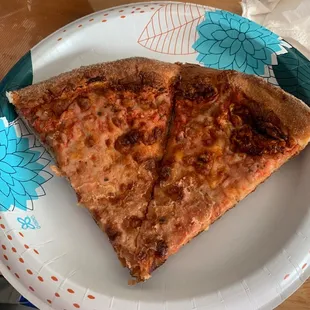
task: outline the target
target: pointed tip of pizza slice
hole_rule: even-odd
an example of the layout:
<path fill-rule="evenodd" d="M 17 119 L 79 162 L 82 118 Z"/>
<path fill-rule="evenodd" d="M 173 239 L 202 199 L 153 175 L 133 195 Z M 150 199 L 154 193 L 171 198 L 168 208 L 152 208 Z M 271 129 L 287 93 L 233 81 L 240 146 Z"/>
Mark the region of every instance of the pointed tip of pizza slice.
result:
<path fill-rule="evenodd" d="M 43 82 L 8 94 L 8 98 L 16 107 L 19 113 L 34 130 L 41 140 L 51 151 L 57 162 L 57 173 L 67 178 L 75 191 L 79 202 L 88 209 L 99 226 L 104 230 L 123 264 L 131 269 L 134 264 L 137 236 L 145 215 L 157 175 L 157 166 L 163 155 L 172 107 L 172 86 L 179 70 L 177 65 L 141 58 L 133 58 L 80 68 Z"/>
<path fill-rule="evenodd" d="M 165 262 L 170 255 L 174 254 L 183 246 L 208 227 L 250 193 L 284 163 L 303 149 L 310 140 L 310 110 L 304 103 L 280 89 L 267 83 L 263 79 L 231 71 L 222 71 L 207 69 L 194 65 L 184 65 L 181 70 L 182 78 L 175 91 L 175 116 L 161 168 L 159 179 L 154 191 L 154 198 L 148 208 L 147 218 L 142 225 L 137 242 L 138 264 L 136 268 L 138 277 L 143 280 L 149 278 L 152 271 Z"/>

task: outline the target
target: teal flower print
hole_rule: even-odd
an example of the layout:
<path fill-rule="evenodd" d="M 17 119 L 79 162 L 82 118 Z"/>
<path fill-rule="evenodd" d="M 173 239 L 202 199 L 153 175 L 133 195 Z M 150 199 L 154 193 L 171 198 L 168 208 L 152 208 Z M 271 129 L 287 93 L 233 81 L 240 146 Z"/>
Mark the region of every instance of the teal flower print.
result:
<path fill-rule="evenodd" d="M 24 219 L 19 217 L 18 216 L 17 221 L 21 224 L 21 228 L 25 230 L 28 229 L 33 229 L 37 228 L 31 223 L 31 218 L 28 216 L 27 215 Z"/>
<path fill-rule="evenodd" d="M 205 19 L 197 28 L 199 35 L 198 40 L 194 43 L 193 48 L 199 53 L 197 60 L 205 66 L 220 69 L 232 69 L 251 74 L 265 75 L 265 66 L 274 64 L 275 60 L 275 53 L 283 51 L 281 38 L 267 29 L 249 20 L 235 14 L 220 10 L 216 10 L 211 12 L 206 12 Z"/>
<path fill-rule="evenodd" d="M 42 186 L 47 181 L 53 176 L 43 169 L 50 163 L 50 158 L 45 153 L 45 149 L 35 141 L 34 136 L 28 133 L 26 128 L 22 122 L 18 121 L 11 125 L 8 124 L 5 118 L 0 118 L 0 211 L 4 211 L 13 210 L 17 208 L 21 210 L 33 210 L 33 201 L 46 194 Z"/>

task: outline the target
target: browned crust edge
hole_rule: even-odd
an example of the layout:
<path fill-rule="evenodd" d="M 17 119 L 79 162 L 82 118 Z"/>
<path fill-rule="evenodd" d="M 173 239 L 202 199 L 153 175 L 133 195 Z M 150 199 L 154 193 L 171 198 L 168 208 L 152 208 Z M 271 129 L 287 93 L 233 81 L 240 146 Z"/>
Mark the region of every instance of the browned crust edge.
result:
<path fill-rule="evenodd" d="M 60 97 L 63 92 L 73 91 L 80 87 L 87 85 L 86 83 L 99 81 L 104 82 L 108 82 L 110 86 L 117 87 L 132 84 L 143 85 L 141 86 L 150 85 L 155 88 L 167 87 L 171 80 L 178 76 L 179 66 L 175 64 L 158 61 L 141 57 L 134 57 L 125 59 L 86 66 L 66 72 L 42 82 L 32 85 L 16 91 L 12 91 L 7 94 L 9 101 L 18 107 L 22 101 L 24 107 L 26 102 L 38 102 L 39 105 L 42 101 L 47 101 L 51 98 L 55 98 Z"/>
<path fill-rule="evenodd" d="M 263 78 L 234 71 L 230 71 L 229 78 L 230 83 L 235 89 L 238 92 L 242 91 L 248 98 L 260 104 L 264 109 L 273 111 L 279 118 L 283 124 L 289 131 L 291 136 L 297 141 L 300 146 L 305 147 L 310 139 L 310 109 L 304 102 L 289 94 L 280 88 L 273 85 L 265 81 Z"/>

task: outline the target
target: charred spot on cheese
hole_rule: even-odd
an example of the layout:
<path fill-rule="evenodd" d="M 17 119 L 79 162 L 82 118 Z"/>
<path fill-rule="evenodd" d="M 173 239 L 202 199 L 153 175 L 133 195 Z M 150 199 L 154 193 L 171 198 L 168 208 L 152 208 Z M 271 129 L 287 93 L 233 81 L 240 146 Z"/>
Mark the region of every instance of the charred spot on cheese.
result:
<path fill-rule="evenodd" d="M 213 154 L 210 152 L 204 152 L 199 154 L 186 156 L 183 159 L 184 163 L 188 165 L 193 166 L 198 173 L 202 173 L 207 174 L 209 173 L 213 165 Z"/>
<path fill-rule="evenodd" d="M 250 110 L 250 108 L 245 106 L 242 104 L 234 104 L 230 106 L 230 120 L 234 127 L 230 138 L 234 151 L 245 153 L 250 155 L 257 156 L 264 154 L 273 154 L 282 153 L 291 143 L 286 129 L 274 112 L 270 111 L 263 113 L 257 109 L 257 111 Z"/>
<path fill-rule="evenodd" d="M 179 97 L 185 99 L 191 100 L 200 99 L 205 100 L 213 98 L 216 94 L 216 90 L 213 86 L 213 85 L 207 83 L 204 79 L 200 77 L 197 77 L 193 80 L 186 81 L 180 83 L 178 89 L 176 93 L 178 98 Z M 199 104 L 200 100 L 196 102 Z"/>
<path fill-rule="evenodd" d="M 93 147 L 96 143 L 96 138 L 92 135 L 90 135 L 86 137 L 84 142 L 85 146 L 87 146 L 89 148 Z"/>
<path fill-rule="evenodd" d="M 267 118 L 266 119 L 258 118 L 257 117 L 255 126 L 258 132 L 259 132 L 266 136 L 279 140 L 283 140 L 287 141 L 288 139 L 288 135 L 283 132 L 280 128 L 275 125 L 281 121 L 277 118 L 277 121 L 270 121 L 268 117 L 268 116 L 272 114 L 270 112 L 267 116 Z"/>
<path fill-rule="evenodd" d="M 123 153 L 127 153 L 130 149 L 133 146 L 139 143 L 139 142 L 141 138 L 141 133 L 138 131 L 133 129 L 133 130 L 130 131 L 118 137 L 115 142 L 115 149 L 120 152 Z"/>
<path fill-rule="evenodd" d="M 195 161 L 194 164 L 196 171 L 200 172 L 209 173 L 213 165 L 213 157 L 211 153 L 206 153 L 206 152 L 197 156 Z"/>
<path fill-rule="evenodd" d="M 160 258 L 165 257 L 167 255 L 168 251 L 168 246 L 164 240 L 159 240 L 158 242 L 157 240 L 155 255 L 156 256 Z"/>
<path fill-rule="evenodd" d="M 236 126 L 240 126 L 245 123 L 248 124 L 252 123 L 252 116 L 250 111 L 248 107 L 242 104 L 238 104 L 232 103 L 229 107 L 230 115 L 230 119 L 233 125 Z"/>
<path fill-rule="evenodd" d="M 246 125 L 234 130 L 231 137 L 231 141 L 233 145 L 238 152 L 244 153 L 255 156 L 255 155 L 270 154 L 276 154 L 284 151 L 287 146 L 287 142 L 282 139 L 274 139 L 256 132 L 252 127 Z"/>
<path fill-rule="evenodd" d="M 166 190 L 167 195 L 174 201 L 178 201 L 182 200 L 184 196 L 184 192 L 183 187 L 182 187 L 175 185 L 171 185 L 173 186 L 169 186 Z"/>
<path fill-rule="evenodd" d="M 161 224 L 163 224 L 167 222 L 167 218 L 164 216 L 162 216 L 158 218 L 158 222 Z"/>
<path fill-rule="evenodd" d="M 77 98 L 77 103 L 81 110 L 81 111 L 85 111 L 89 109 L 91 105 L 90 100 L 88 97 L 81 97 Z"/>

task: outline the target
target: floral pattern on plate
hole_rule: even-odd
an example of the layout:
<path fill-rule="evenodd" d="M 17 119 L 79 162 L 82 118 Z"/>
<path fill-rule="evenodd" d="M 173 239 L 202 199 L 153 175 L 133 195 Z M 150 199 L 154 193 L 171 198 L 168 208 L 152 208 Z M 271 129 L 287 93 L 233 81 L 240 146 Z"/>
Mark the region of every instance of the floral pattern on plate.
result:
<path fill-rule="evenodd" d="M 251 74 L 264 75 L 265 71 L 265 66 L 275 64 L 276 59 L 273 55 L 282 51 L 282 41 L 280 37 L 262 26 L 235 14 L 219 10 L 211 11 L 205 13 L 205 19 L 197 28 L 199 35 L 198 40 L 194 43 L 193 48 L 199 53 L 197 59 L 201 63 L 205 66 L 220 69 L 232 69 Z"/>
<path fill-rule="evenodd" d="M 15 207 L 24 211 L 29 210 L 33 210 L 33 201 L 46 194 L 42 185 L 53 176 L 43 169 L 51 162 L 48 156 L 43 156 L 45 152 L 44 148 L 36 145 L 34 136 L 29 134 L 23 135 L 22 130 L 23 123 L 16 122 L 15 124 L 9 125 L 5 118 L 1 118 L 0 121 L 0 211 L 14 210 Z"/>

